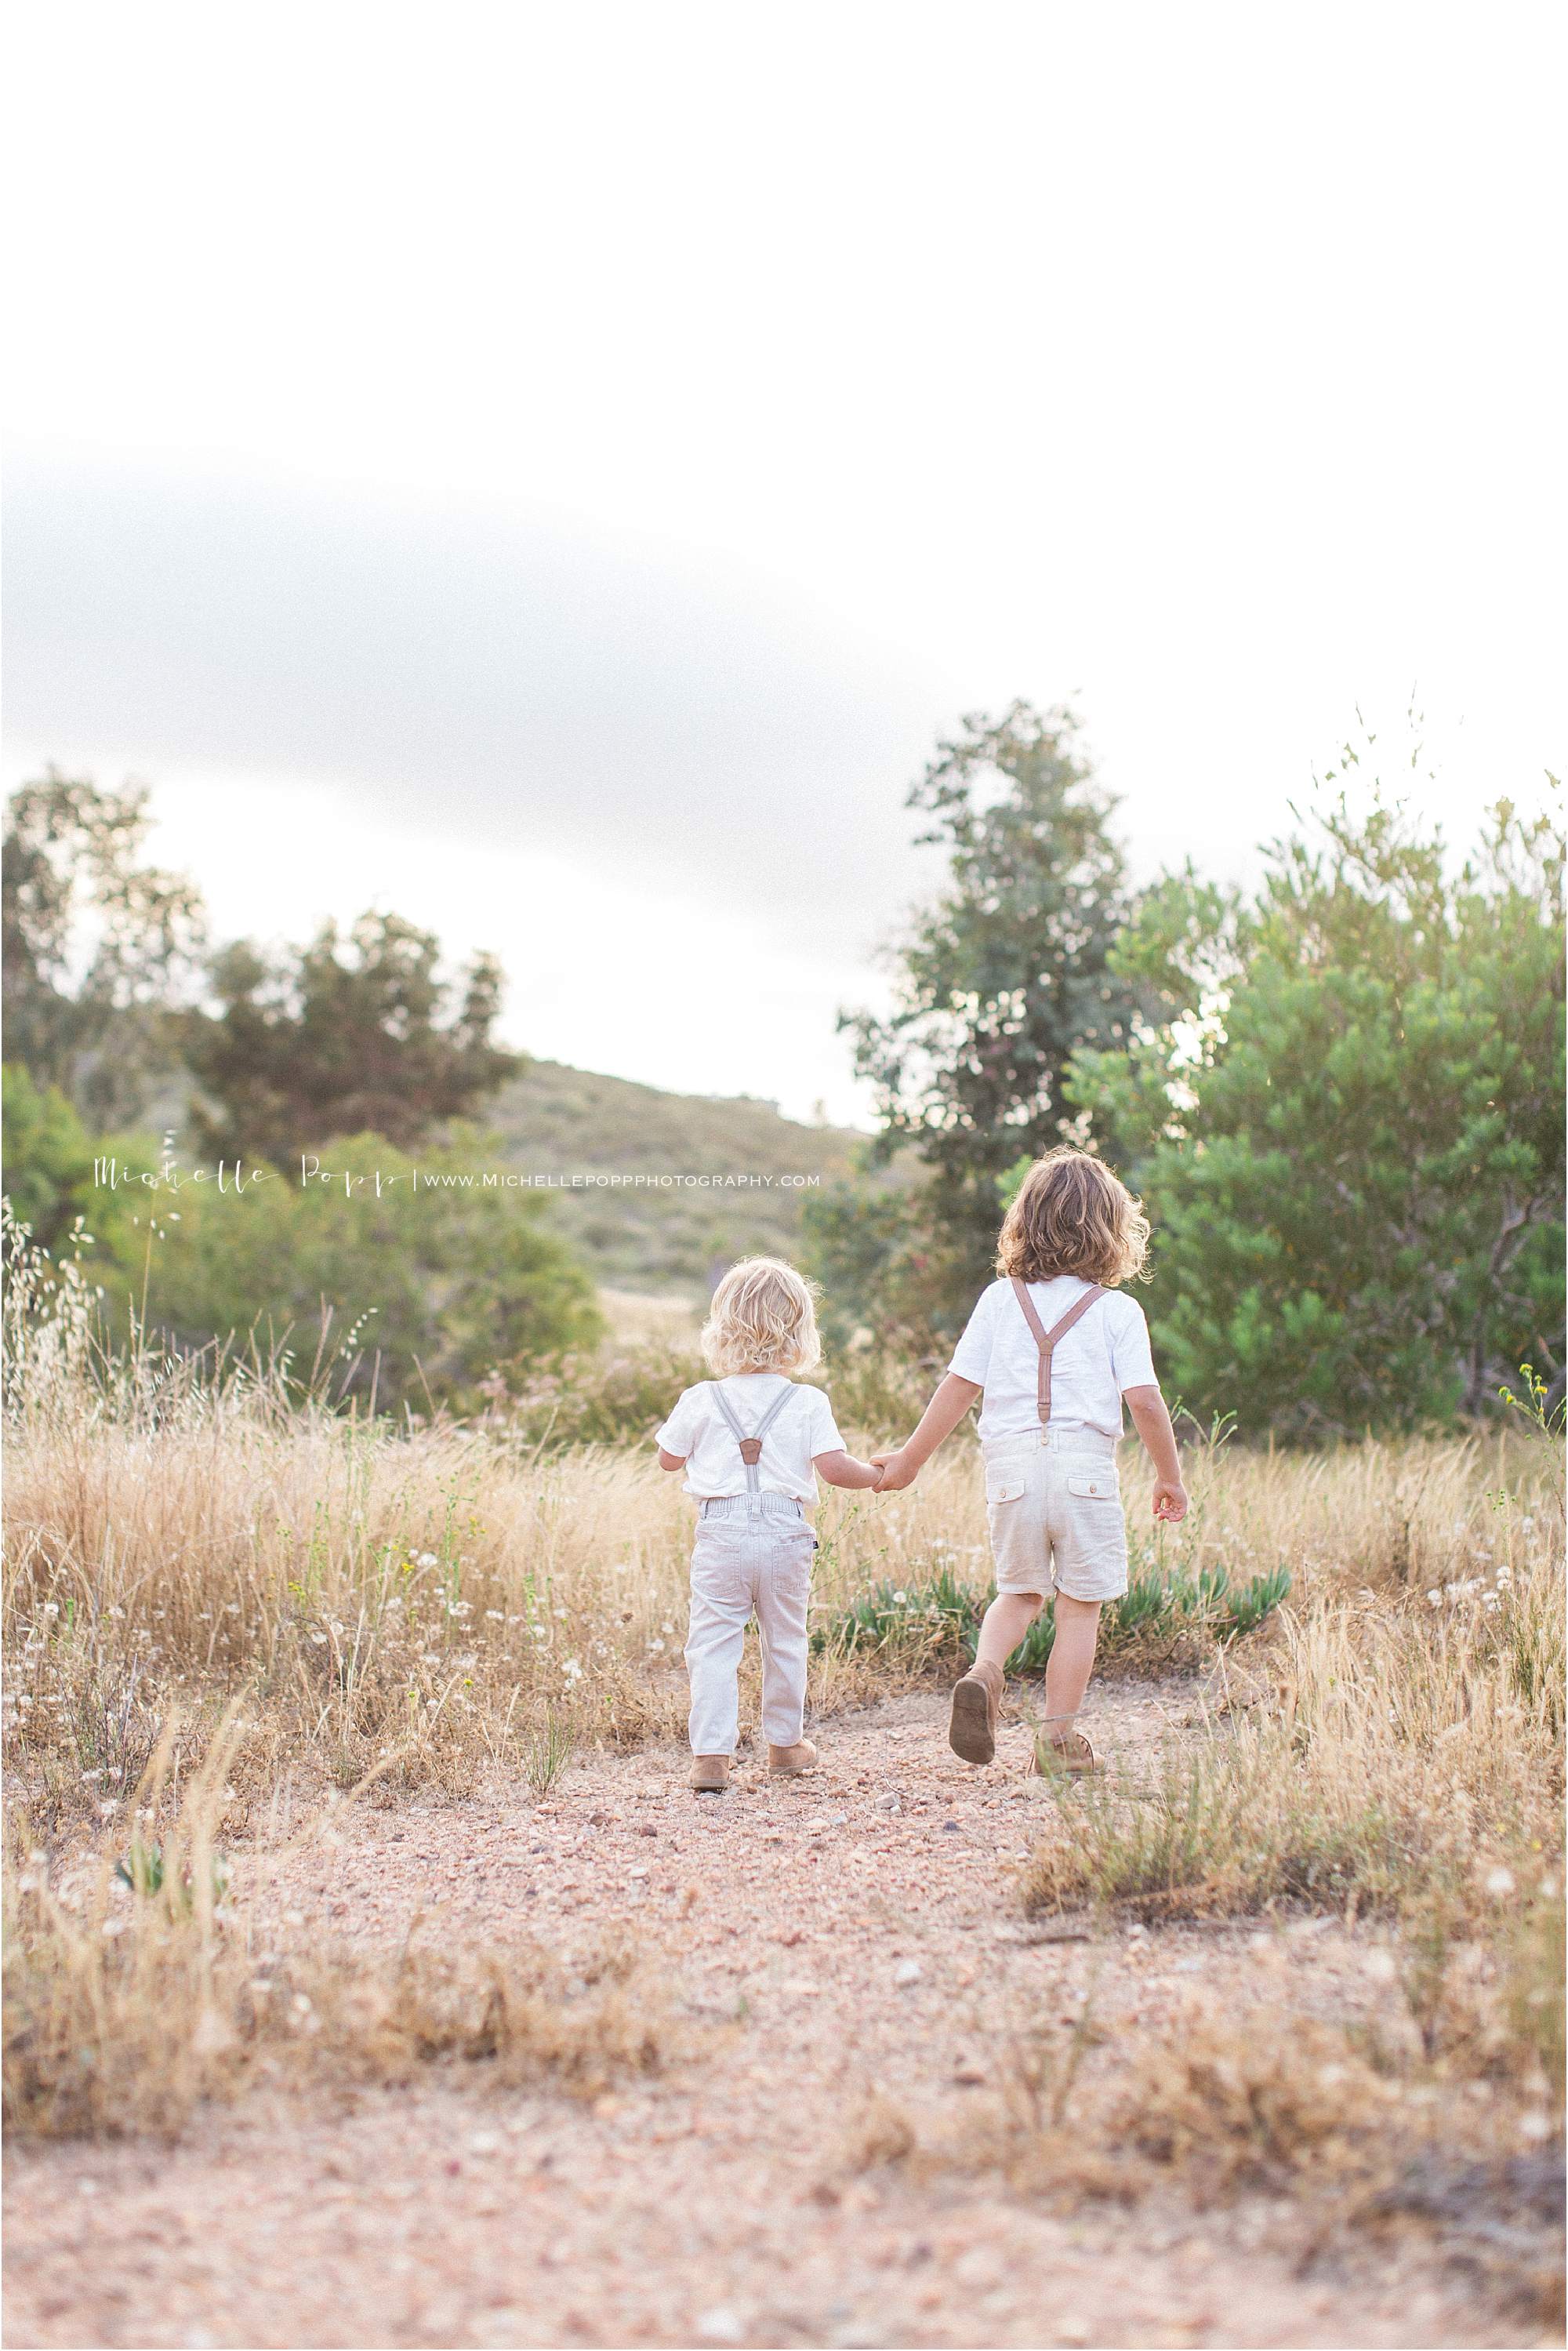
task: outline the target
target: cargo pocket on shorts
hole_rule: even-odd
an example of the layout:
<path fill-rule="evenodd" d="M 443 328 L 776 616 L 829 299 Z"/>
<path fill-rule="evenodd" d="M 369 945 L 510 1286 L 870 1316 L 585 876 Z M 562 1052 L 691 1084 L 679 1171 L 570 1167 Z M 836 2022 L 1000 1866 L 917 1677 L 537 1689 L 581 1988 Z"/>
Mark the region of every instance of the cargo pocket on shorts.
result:
<path fill-rule="evenodd" d="M 1119 1506 L 1121 1499 L 1119 1481 L 1113 1473 L 1098 1475 L 1069 1475 L 1066 1481 L 1068 1492 L 1073 1497 L 1090 1499 L 1101 1499 Z"/>

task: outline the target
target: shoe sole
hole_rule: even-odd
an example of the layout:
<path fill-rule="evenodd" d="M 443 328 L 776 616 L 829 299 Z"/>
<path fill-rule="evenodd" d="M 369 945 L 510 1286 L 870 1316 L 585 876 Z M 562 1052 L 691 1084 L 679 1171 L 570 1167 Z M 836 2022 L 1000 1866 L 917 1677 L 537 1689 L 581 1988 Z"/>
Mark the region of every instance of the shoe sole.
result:
<path fill-rule="evenodd" d="M 778 1767 L 768 1766 L 768 1776 L 769 1780 L 808 1775 L 819 1768 L 818 1761 L 810 1763 L 794 1766 Z"/>
<path fill-rule="evenodd" d="M 953 1690 L 948 1744 L 962 1760 L 976 1765 L 988 1765 L 995 1758 L 995 1740 L 990 1723 L 988 1694 L 984 1685 L 977 1681 L 960 1680 Z"/>

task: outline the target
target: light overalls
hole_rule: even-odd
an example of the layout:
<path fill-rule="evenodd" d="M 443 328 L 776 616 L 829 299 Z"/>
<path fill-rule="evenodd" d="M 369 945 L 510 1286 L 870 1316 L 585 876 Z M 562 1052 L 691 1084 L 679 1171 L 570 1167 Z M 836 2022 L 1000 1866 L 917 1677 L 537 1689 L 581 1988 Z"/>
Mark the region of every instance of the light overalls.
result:
<path fill-rule="evenodd" d="M 1045 1331 L 1025 1283 L 1015 1278 L 1012 1286 L 1039 1351 L 1038 1434 L 1005 1436 L 984 1446 L 988 1515 L 998 1591 L 1049 1596 L 1053 1589 L 1083 1602 L 1103 1602 L 1120 1596 L 1128 1587 L 1127 1536 L 1116 1465 L 1116 1438 L 1095 1426 L 1051 1425 L 1051 1366 L 1055 1345 L 1106 1291 L 1092 1285 L 1049 1331 Z"/>
<path fill-rule="evenodd" d="M 798 1391 L 789 1385 L 773 1400 L 754 1433 L 745 1432 L 719 1382 L 711 1387 L 719 1410 L 737 1439 L 746 1471 L 746 1493 L 702 1500 L 692 1561 L 690 1622 L 685 1655 L 691 1683 L 690 1745 L 697 1755 L 733 1755 L 738 1734 L 737 1674 L 747 1622 L 756 1615 L 762 1656 L 762 1731 L 769 1746 L 792 1747 L 801 1740 L 808 1661 L 807 1615 L 810 1573 L 816 1542 L 800 1499 L 761 1489 L 758 1467 L 763 1437 Z"/>

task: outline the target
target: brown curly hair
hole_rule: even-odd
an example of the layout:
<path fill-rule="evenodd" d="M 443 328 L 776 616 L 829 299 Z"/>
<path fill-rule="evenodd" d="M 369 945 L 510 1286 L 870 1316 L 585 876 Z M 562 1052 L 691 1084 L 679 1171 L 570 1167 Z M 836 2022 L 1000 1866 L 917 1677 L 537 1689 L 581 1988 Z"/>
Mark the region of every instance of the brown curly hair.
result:
<path fill-rule="evenodd" d="M 1139 1203 L 1103 1161 L 1066 1145 L 1053 1149 L 1033 1164 L 1006 1215 L 998 1240 L 997 1270 L 1000 1275 L 1035 1282 L 1068 1273 L 1110 1288 L 1143 1274 L 1151 1228 Z"/>

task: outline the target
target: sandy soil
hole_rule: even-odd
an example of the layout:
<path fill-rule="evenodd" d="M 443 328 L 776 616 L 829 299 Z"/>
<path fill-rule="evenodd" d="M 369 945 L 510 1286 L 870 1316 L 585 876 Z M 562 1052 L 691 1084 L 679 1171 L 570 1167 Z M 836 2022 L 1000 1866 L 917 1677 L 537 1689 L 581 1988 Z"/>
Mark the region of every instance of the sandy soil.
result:
<path fill-rule="evenodd" d="M 949 1754 L 936 1697 L 900 1701 L 821 1728 L 825 1769 L 809 1781 L 769 1788 L 753 1763 L 726 1800 L 694 1799 L 672 1749 L 580 1767 L 543 1802 L 522 1789 L 488 1803 L 353 1811 L 333 1847 L 302 1852 L 270 1896 L 294 1928 L 349 1941 L 400 1940 L 422 1911 L 434 1931 L 492 1940 L 521 1928 L 563 1946 L 629 1925 L 675 1980 L 698 2046 L 693 2063 L 589 2105 L 557 2095 L 380 2090 L 308 2110 L 278 2095 L 204 2116 L 172 2151 L 146 2144 L 25 2147 L 9 2162 L 7 2342 L 13 2346 L 1518 2346 L 1539 2338 L 1499 2313 L 1495 2281 L 1419 2234 L 1354 2256 L 1312 2244 L 1291 2207 L 1259 2199 L 1205 2213 L 1176 2201 L 1050 2210 L 983 2177 L 921 2180 L 846 2166 L 840 2149 L 873 2088 L 909 2100 L 963 2098 L 1003 2064 L 1008 2027 L 1040 2013 L 1075 2014 L 1087 1990 L 1110 2040 L 1174 2007 L 1194 1975 L 1338 2016 L 1376 1994 L 1355 1943 L 1333 1925 L 1036 1939 L 1022 1930 L 1010 1882 L 1043 1792 L 1021 1780 L 1027 1734 L 1014 1727 L 993 1770 L 973 1773 Z M 1109 1687 L 1095 1699 L 1095 1733 L 1124 1758 L 1183 1719 L 1190 1691 Z"/>

